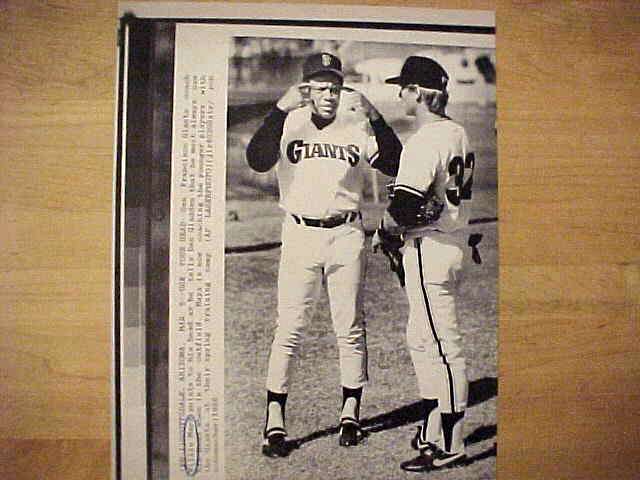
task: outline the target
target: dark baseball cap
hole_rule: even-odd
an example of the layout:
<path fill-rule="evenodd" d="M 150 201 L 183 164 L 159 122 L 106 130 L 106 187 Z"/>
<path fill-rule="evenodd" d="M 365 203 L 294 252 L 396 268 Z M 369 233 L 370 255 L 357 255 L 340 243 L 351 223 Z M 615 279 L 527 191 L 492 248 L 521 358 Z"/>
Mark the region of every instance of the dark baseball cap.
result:
<path fill-rule="evenodd" d="M 389 84 L 397 84 L 403 86 L 414 84 L 426 88 L 442 91 L 446 90 L 449 77 L 447 73 L 442 66 L 432 59 L 427 57 L 411 56 L 406 59 L 399 76 L 388 78 L 385 82 Z"/>
<path fill-rule="evenodd" d="M 324 52 L 320 53 L 316 53 L 308 56 L 303 65 L 303 80 L 307 80 L 317 74 L 325 72 L 330 72 L 340 77 L 341 79 L 344 78 L 344 74 L 342 70 L 342 64 L 339 58 L 329 53 Z"/>

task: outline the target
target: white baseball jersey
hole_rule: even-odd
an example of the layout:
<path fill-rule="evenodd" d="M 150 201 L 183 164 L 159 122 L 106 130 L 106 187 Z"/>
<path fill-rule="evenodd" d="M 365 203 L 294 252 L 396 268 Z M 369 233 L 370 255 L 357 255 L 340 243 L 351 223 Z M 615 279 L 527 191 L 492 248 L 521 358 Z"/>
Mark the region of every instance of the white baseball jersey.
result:
<path fill-rule="evenodd" d="M 307 217 L 322 218 L 359 209 L 364 183 L 364 177 L 369 164 L 374 162 L 377 156 L 378 148 L 372 129 L 366 122 L 355 122 L 347 115 L 339 115 L 334 122 L 320 129 L 311 120 L 310 108 L 302 108 L 289 113 L 285 122 L 280 147 L 280 158 L 276 168 L 280 191 L 280 205 L 287 212 Z"/>
<path fill-rule="evenodd" d="M 452 232 L 467 225 L 470 215 L 470 206 L 475 158 L 470 148 L 465 129 L 453 121 L 446 119 L 423 125 L 407 142 L 402 152 L 399 170 L 395 184 L 395 189 L 405 190 L 411 193 L 423 195 L 431 185 L 435 194 L 445 202 L 445 207 L 438 221 L 426 227 L 421 227 L 408 232 L 407 237 L 419 236 L 429 231 L 436 230 L 443 232 Z"/>

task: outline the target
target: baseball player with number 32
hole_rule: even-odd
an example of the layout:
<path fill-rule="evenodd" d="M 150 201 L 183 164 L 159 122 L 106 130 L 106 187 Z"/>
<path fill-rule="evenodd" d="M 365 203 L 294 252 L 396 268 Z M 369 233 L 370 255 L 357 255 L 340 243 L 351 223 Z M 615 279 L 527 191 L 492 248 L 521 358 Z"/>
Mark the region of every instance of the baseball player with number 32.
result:
<path fill-rule="evenodd" d="M 360 211 L 365 176 L 370 166 L 390 176 L 396 176 L 402 146 L 394 132 L 364 95 L 344 85 L 344 76 L 340 59 L 328 52 L 309 55 L 303 66 L 303 82 L 291 87 L 278 102 L 250 141 L 246 153 L 249 166 L 259 172 L 266 172 L 275 166 L 280 190 L 280 206 L 285 212 L 282 229 L 282 246 L 278 278 L 278 313 L 276 330 L 271 348 L 267 377 L 267 405 L 262 451 L 268 457 L 284 457 L 290 452 L 285 423 L 285 409 L 291 373 L 291 365 L 301 341 L 301 330 L 316 300 L 323 278 L 326 282 L 333 325 L 338 345 L 343 399 L 339 422 L 339 445 L 355 446 L 362 436 L 359 421 L 360 402 L 367 377 L 367 353 L 365 324 L 360 297 L 365 258 L 364 244 L 365 238 Z M 349 94 L 367 119 L 345 114 L 339 110 L 341 98 Z"/>
<path fill-rule="evenodd" d="M 464 128 L 446 116 L 448 74 L 440 65 L 430 58 L 413 56 L 406 60 L 399 76 L 385 81 L 400 86 L 400 99 L 407 115 L 415 117 L 416 132 L 405 142 L 391 202 L 374 237 L 373 246 L 388 249 L 404 244 L 400 249 L 405 273 L 406 289 L 410 307 L 406 336 L 422 399 L 423 422 L 411 444 L 419 453 L 418 457 L 400 464 L 405 471 L 427 471 L 463 463 L 465 456 L 463 422 L 468 392 L 465 361 L 456 315 L 456 284 L 462 265 L 464 245 L 454 233 L 468 224 L 475 159 Z M 440 204 L 436 214 L 425 213 L 424 207 L 433 203 Z"/>

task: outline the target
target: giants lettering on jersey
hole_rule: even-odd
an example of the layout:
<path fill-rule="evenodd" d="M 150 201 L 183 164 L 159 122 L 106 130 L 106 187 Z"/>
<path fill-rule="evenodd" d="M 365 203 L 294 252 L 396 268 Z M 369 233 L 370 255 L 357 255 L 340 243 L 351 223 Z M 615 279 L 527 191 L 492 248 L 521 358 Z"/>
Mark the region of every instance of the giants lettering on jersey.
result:
<path fill-rule="evenodd" d="M 360 159 L 360 149 L 357 145 L 351 144 L 345 146 L 326 143 L 306 143 L 302 140 L 293 140 L 287 146 L 286 150 L 288 159 L 294 164 L 298 163 L 301 159 L 316 158 L 331 158 L 346 161 L 352 166 L 356 166 Z"/>

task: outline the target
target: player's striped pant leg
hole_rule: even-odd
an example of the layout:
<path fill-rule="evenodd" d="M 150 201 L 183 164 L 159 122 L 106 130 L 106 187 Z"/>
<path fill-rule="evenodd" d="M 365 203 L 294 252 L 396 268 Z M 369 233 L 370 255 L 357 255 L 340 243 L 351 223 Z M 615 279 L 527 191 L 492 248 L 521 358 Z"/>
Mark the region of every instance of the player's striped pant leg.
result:
<path fill-rule="evenodd" d="M 410 313 L 407 328 L 407 339 L 422 398 L 438 398 L 441 411 L 446 412 L 462 411 L 466 406 L 468 391 L 466 372 L 466 364 L 462 348 L 462 343 L 457 324 L 455 296 L 455 273 L 460 267 L 462 252 L 458 246 L 434 241 L 427 237 L 421 239 L 413 240 L 405 249 L 404 261 L 407 279 L 407 293 L 410 305 Z"/>

